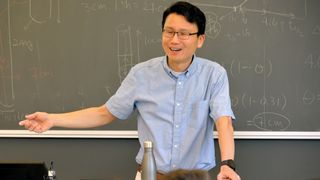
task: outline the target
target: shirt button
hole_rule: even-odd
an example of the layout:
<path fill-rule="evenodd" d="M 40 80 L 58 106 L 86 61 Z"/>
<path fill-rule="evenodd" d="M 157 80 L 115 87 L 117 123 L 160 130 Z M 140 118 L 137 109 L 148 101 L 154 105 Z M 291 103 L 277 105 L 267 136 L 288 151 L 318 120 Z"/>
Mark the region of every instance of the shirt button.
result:
<path fill-rule="evenodd" d="M 173 164 L 172 167 L 175 168 L 176 166 L 177 165 Z"/>
<path fill-rule="evenodd" d="M 179 128 L 179 125 L 177 125 L 174 127 Z"/>
<path fill-rule="evenodd" d="M 181 85 L 183 83 L 179 81 L 178 84 L 179 85 Z"/>
<path fill-rule="evenodd" d="M 175 105 L 180 106 L 180 103 L 178 103 Z"/>
<path fill-rule="evenodd" d="M 174 145 L 175 148 L 179 147 L 177 146 L 179 145 Z"/>

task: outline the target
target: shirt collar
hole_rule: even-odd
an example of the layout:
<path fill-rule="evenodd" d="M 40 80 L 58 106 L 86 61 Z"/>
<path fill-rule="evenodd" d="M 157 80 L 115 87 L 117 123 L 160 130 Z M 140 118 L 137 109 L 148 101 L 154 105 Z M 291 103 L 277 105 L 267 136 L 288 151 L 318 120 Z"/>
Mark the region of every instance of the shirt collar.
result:
<path fill-rule="evenodd" d="M 185 76 L 187 77 L 191 76 L 194 72 L 196 72 L 198 61 L 198 59 L 194 53 L 193 58 L 193 59 L 190 65 L 186 71 L 184 73 Z M 162 62 L 164 69 L 170 76 L 177 77 L 175 76 L 174 75 L 174 71 L 168 66 L 167 57 L 168 56 L 164 56 L 162 60 Z"/>

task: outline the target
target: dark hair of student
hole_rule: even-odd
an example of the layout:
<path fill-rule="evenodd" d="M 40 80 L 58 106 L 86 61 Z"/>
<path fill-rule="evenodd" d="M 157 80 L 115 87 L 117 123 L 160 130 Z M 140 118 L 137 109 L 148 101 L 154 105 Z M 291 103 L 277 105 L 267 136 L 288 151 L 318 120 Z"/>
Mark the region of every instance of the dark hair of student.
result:
<path fill-rule="evenodd" d="M 203 170 L 187 170 L 179 169 L 170 172 L 163 177 L 162 180 L 210 180 L 210 177 L 208 172 Z"/>
<path fill-rule="evenodd" d="M 181 1 L 179 1 L 173 4 L 168 8 L 164 11 L 162 21 L 162 28 L 163 30 L 164 26 L 167 16 L 173 13 L 184 16 L 188 22 L 197 24 L 198 30 L 198 35 L 201 35 L 205 33 L 206 19 L 206 18 L 203 12 L 197 7 L 187 2 Z"/>

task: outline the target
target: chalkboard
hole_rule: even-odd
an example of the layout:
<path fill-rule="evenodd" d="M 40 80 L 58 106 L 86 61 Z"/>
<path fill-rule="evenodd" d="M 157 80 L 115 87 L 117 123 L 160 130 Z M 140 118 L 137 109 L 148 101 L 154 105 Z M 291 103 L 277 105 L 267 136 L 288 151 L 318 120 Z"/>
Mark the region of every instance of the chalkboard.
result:
<path fill-rule="evenodd" d="M 0 130 L 22 130 L 17 124 L 25 115 L 35 111 L 66 112 L 103 104 L 117 89 L 131 67 L 140 62 L 163 55 L 161 44 L 161 24 L 162 12 L 174 1 L 158 0 L 9 0 L 0 2 Z M 229 77 L 233 110 L 237 118 L 235 125 L 236 131 L 320 131 L 320 10 L 320 0 L 269 0 L 245 1 L 241 0 L 224 1 L 218 0 L 212 1 L 191 1 L 205 12 L 207 19 L 206 41 L 204 47 L 197 52 L 197 56 L 206 58 L 216 61 L 225 67 Z M 136 122 L 134 114 L 129 120 L 116 122 L 109 126 L 98 128 L 98 130 L 136 130 Z"/>

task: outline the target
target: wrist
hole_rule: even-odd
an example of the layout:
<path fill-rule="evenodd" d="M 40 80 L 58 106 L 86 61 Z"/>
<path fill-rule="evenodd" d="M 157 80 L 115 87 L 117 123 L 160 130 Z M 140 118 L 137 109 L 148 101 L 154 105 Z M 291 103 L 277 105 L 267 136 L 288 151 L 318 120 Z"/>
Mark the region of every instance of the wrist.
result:
<path fill-rule="evenodd" d="M 56 123 L 60 123 L 57 121 L 58 118 L 56 114 L 47 113 L 47 119 L 46 119 L 50 125 L 51 127 L 50 128 L 57 126 L 58 126 L 60 125 Z"/>
<path fill-rule="evenodd" d="M 226 159 L 228 160 L 224 160 L 220 163 L 220 167 L 223 166 L 227 166 L 234 170 L 235 172 L 236 170 L 236 166 L 234 160 L 230 159 Z"/>

